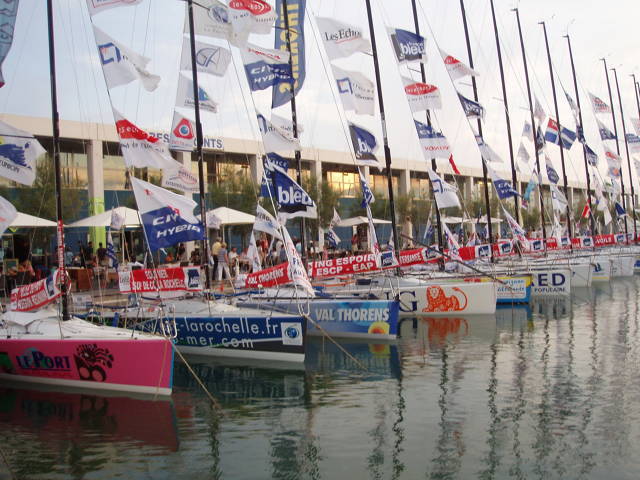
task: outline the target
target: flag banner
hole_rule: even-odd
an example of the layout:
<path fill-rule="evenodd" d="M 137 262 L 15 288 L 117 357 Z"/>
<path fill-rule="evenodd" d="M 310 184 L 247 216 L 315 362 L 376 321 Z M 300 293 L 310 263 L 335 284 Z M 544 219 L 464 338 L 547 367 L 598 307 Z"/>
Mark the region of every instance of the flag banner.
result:
<path fill-rule="evenodd" d="M 454 186 L 444 181 L 436 172 L 429 168 L 428 173 L 437 207 L 439 209 L 454 207 L 461 207 L 457 193 L 457 188 Z"/>
<path fill-rule="evenodd" d="M 568 206 L 568 202 L 565 196 L 557 185 L 551 184 L 550 186 L 552 202 L 553 210 L 559 212 L 564 212 Z"/>
<path fill-rule="evenodd" d="M 580 125 L 576 125 L 576 131 L 577 141 L 578 139 L 579 143 L 586 144 L 586 140 L 584 136 L 584 130 L 582 126 Z"/>
<path fill-rule="evenodd" d="M 562 146 L 565 150 L 569 150 L 575 141 L 576 137 L 576 133 L 564 127 L 559 127 L 557 123 L 553 118 L 549 118 L 546 131 L 544 136 L 546 142 L 553 143 L 560 146 L 560 141 L 562 142 Z M 560 129 L 560 135 L 557 135 Z"/>
<path fill-rule="evenodd" d="M 169 191 L 134 177 L 130 177 L 134 193 L 150 248 L 153 252 L 161 248 L 172 246 L 181 242 L 203 239 L 205 234 L 203 224 L 193 215 L 193 209 L 198 205 L 192 199 Z"/>
<path fill-rule="evenodd" d="M 220 230 L 222 226 L 222 219 L 213 212 L 211 211 L 210 211 L 206 213 L 206 220 L 207 228 L 218 230 Z"/>
<path fill-rule="evenodd" d="M 605 226 L 608 226 L 612 221 L 613 220 L 610 212 L 608 206 L 604 209 L 603 213 L 604 215 L 604 222 Z"/>
<path fill-rule="evenodd" d="M 189 108 L 195 108 L 194 92 L 192 80 L 180 74 L 178 84 L 176 98 L 176 107 Z M 198 99 L 199 107 L 201 111 L 206 111 L 212 113 L 217 113 L 218 109 L 218 104 L 214 101 L 211 98 L 204 88 L 199 85 L 198 92 L 199 90 Z"/>
<path fill-rule="evenodd" d="M 636 133 L 636 135 L 640 136 L 640 118 L 631 118 L 631 122 Z"/>
<path fill-rule="evenodd" d="M 545 161 L 547 176 L 549 181 L 555 184 L 559 183 L 559 176 L 557 172 L 553 166 L 550 159 L 546 154 L 545 157 Z"/>
<path fill-rule="evenodd" d="M 530 155 L 523 142 L 521 140 L 517 153 L 517 159 L 521 161 L 524 165 L 527 165 L 531 158 Z"/>
<path fill-rule="evenodd" d="M 277 14 L 269 3 L 263 0 L 229 0 L 229 7 L 230 21 L 233 26 L 232 33 L 234 37 L 233 43 L 239 46 L 245 41 L 249 33 L 265 35 L 272 33 L 273 26 L 277 19 Z"/>
<path fill-rule="evenodd" d="M 227 6 L 217 0 L 198 0 L 199 8 L 193 8 L 194 28 L 194 34 L 197 35 L 223 39 L 232 42 L 234 38 L 232 34 L 233 28 L 230 19 L 229 11 Z M 188 15 L 185 15 L 185 23 L 183 31 L 188 33 L 189 29 Z"/>
<path fill-rule="evenodd" d="M 442 102 L 439 88 L 434 85 L 413 81 L 412 79 L 403 76 L 402 79 L 404 85 L 404 89 L 411 111 L 415 113 L 423 111 L 442 108 Z"/>
<path fill-rule="evenodd" d="M 616 214 L 618 217 L 623 217 L 627 215 L 626 211 L 622 205 L 618 202 L 616 201 L 614 205 Z"/>
<path fill-rule="evenodd" d="M 333 216 L 331 221 L 329 225 L 329 228 L 333 228 L 338 225 L 341 221 L 341 218 L 336 209 L 334 208 L 333 212 Z"/>
<path fill-rule="evenodd" d="M 529 250 L 530 246 L 525 231 L 515 219 L 503 208 L 503 213 L 512 232 L 512 237 L 520 242 L 521 246 L 524 250 Z"/>
<path fill-rule="evenodd" d="M 59 288 L 61 281 L 61 275 L 62 270 L 58 269 L 54 274 L 36 282 L 15 288 L 11 290 L 9 310 L 12 311 L 25 312 L 39 309 L 53 302 L 62 295 Z"/>
<path fill-rule="evenodd" d="M 603 100 L 596 96 L 591 93 L 588 93 L 593 109 L 596 114 L 604 113 L 605 114 L 611 114 L 612 112 L 610 106 L 603 101 Z"/>
<path fill-rule="evenodd" d="M 529 122 L 525 121 L 522 132 L 522 137 L 526 138 L 527 139 L 533 143 L 534 141 L 533 134 L 533 130 L 531 125 Z"/>
<path fill-rule="evenodd" d="M 260 270 L 254 272 L 248 275 L 245 281 L 245 288 L 255 289 L 256 288 L 268 288 L 289 283 L 291 282 L 289 275 L 288 261 L 278 265 Z"/>
<path fill-rule="evenodd" d="M 274 165 L 280 167 L 283 171 L 288 171 L 289 167 L 289 160 L 284 158 L 277 154 L 273 153 L 268 153 L 263 158 L 263 175 L 261 185 L 261 191 L 260 196 L 267 198 L 272 197 L 275 192 L 273 185 L 272 176 Z"/>
<path fill-rule="evenodd" d="M 277 87 L 281 84 L 285 83 L 289 86 L 293 78 L 291 67 L 289 63 L 289 53 L 285 51 L 262 48 L 248 43 L 246 49 L 241 51 L 246 75 L 251 90 L 256 91 L 263 90 L 273 86 Z"/>
<path fill-rule="evenodd" d="M 364 208 L 371 204 L 375 202 L 375 198 L 373 193 L 371 190 L 365 177 L 360 169 L 358 169 L 359 176 L 361 189 L 363 198 L 361 202 L 361 207 Z"/>
<path fill-rule="evenodd" d="M 588 163 L 593 166 L 597 166 L 598 164 L 598 156 L 585 142 L 584 147 L 586 152 L 587 160 Z"/>
<path fill-rule="evenodd" d="M 4 233 L 11 224 L 17 215 L 17 211 L 15 207 L 8 201 L 2 197 L 0 197 L 0 236 Z"/>
<path fill-rule="evenodd" d="M 363 37 L 363 31 L 358 27 L 329 18 L 323 17 L 316 17 L 316 21 L 320 32 L 320 35 L 324 43 L 326 52 L 330 60 L 334 60 L 340 58 L 348 57 L 357 52 L 371 53 L 371 44 L 369 40 Z"/>
<path fill-rule="evenodd" d="M 257 272 L 262 268 L 260 255 L 256 243 L 254 234 L 252 230 L 250 237 L 249 244 L 247 251 L 247 256 L 251 263 L 251 272 Z"/>
<path fill-rule="evenodd" d="M 192 152 L 194 149 L 194 143 L 196 138 L 195 133 L 195 127 L 193 121 L 185 117 L 178 112 L 174 111 L 173 121 L 170 136 L 170 149 L 180 151 Z"/>
<path fill-rule="evenodd" d="M 589 204 L 590 203 L 586 203 L 581 214 L 581 218 L 585 219 L 589 218 L 591 214 L 591 210 Z"/>
<path fill-rule="evenodd" d="M 480 74 L 478 72 L 472 69 L 462 62 L 440 49 L 439 50 L 447 71 L 452 81 L 468 76 L 477 76 Z"/>
<path fill-rule="evenodd" d="M 621 157 L 616 153 L 609 149 L 610 148 L 605 147 L 605 156 L 607 160 L 608 172 L 609 176 L 617 178 L 621 176 Z"/>
<path fill-rule="evenodd" d="M 545 147 L 545 139 L 541 129 L 539 125 L 537 128 L 536 137 L 536 141 L 535 145 L 536 149 L 537 152 L 541 152 Z"/>
<path fill-rule="evenodd" d="M 366 273 L 377 269 L 375 257 L 374 253 L 363 254 L 318 261 L 310 262 L 308 270 L 309 274 L 312 278 L 327 277 L 346 275 L 357 273 Z"/>
<path fill-rule="evenodd" d="M 447 223 L 442 223 L 443 232 L 445 233 L 447 243 L 448 253 L 449 257 L 454 260 L 462 261 L 460 254 L 460 247 L 456 239 L 446 224 Z"/>
<path fill-rule="evenodd" d="M 607 128 L 600 120 L 596 118 L 597 123 L 599 131 L 601 138 L 601 140 L 615 140 L 617 139 L 616 135 Z"/>
<path fill-rule="evenodd" d="M 458 96 L 465 114 L 469 118 L 477 118 L 482 119 L 484 118 L 485 110 L 483 106 L 476 102 L 469 99 L 458 93 Z"/>
<path fill-rule="evenodd" d="M 297 150 L 301 149 L 299 140 L 290 138 L 289 133 L 278 128 L 265 118 L 262 114 L 258 113 L 257 118 L 265 149 L 266 152 L 277 152 Z"/>
<path fill-rule="evenodd" d="M 185 192 L 199 192 L 199 181 L 197 176 L 191 172 L 191 170 L 180 163 L 180 162 L 175 161 L 170 165 L 162 168 L 162 175 L 161 186 L 165 188 L 171 188 Z"/>
<path fill-rule="evenodd" d="M 333 228 L 329 228 L 326 233 L 326 238 L 331 248 L 337 248 L 338 245 L 341 240 L 334 230 Z"/>
<path fill-rule="evenodd" d="M 357 114 L 364 115 L 375 115 L 375 104 L 374 100 L 375 90 L 375 84 L 365 76 L 359 72 L 347 71 L 331 65 L 339 94 L 345 111 L 353 111 Z"/>
<path fill-rule="evenodd" d="M 288 275 L 295 287 L 299 287 L 310 297 L 315 297 L 315 292 L 307 275 L 306 269 L 286 228 L 283 227 L 284 245 L 288 261 Z"/>
<path fill-rule="evenodd" d="M 485 161 L 489 162 L 500 163 L 504 163 L 502 159 L 484 140 L 480 135 L 476 135 L 475 139 L 476 141 L 482 157 Z"/>
<path fill-rule="evenodd" d="M 106 251 L 107 249 L 106 255 L 109 262 L 108 266 L 111 268 L 116 268 L 117 270 L 118 265 L 118 261 L 112 237 L 110 228 L 107 232 L 106 241 Z"/>
<path fill-rule="evenodd" d="M 414 122 L 420 143 L 422 147 L 423 153 L 426 160 L 434 158 L 442 158 L 447 159 L 452 157 L 450 146 L 445 136 L 440 132 L 435 131 L 432 126 L 429 126 L 418 121 L 414 120 Z"/>
<path fill-rule="evenodd" d="M 257 231 L 265 232 L 275 238 L 282 240 L 282 236 L 280 232 L 280 225 L 278 221 L 265 209 L 259 205 L 257 205 L 256 210 L 256 214 L 253 229 Z"/>
<path fill-rule="evenodd" d="M 629 150 L 630 154 L 635 154 L 640 153 L 640 137 L 632 133 L 627 133 L 625 138 L 626 138 L 627 143 Z"/>
<path fill-rule="evenodd" d="M 291 51 L 296 53 L 291 57 L 292 65 L 292 72 L 294 87 L 294 95 L 297 95 L 304 83 L 306 76 L 306 52 L 305 47 L 304 24 L 306 4 L 306 0 L 287 0 L 287 10 L 288 24 L 290 35 L 290 47 Z M 277 27 L 274 46 L 275 50 L 288 51 L 287 47 L 285 27 L 285 18 L 283 12 L 283 0 L 276 0 Z M 285 104 L 291 100 L 291 82 L 280 83 L 272 90 L 272 108 L 276 108 Z"/>
<path fill-rule="evenodd" d="M 575 121 L 577 126 L 580 122 L 579 121 L 579 117 L 580 111 L 576 103 L 572 97 L 567 93 L 565 91 L 565 95 L 568 103 L 570 107 Z"/>
<path fill-rule="evenodd" d="M 195 43 L 195 53 L 196 71 L 209 74 L 216 76 L 224 76 L 231 61 L 231 52 L 223 47 L 197 41 Z M 180 70 L 192 71 L 190 40 L 186 35 L 183 39 L 183 43 L 180 66 Z"/>
<path fill-rule="evenodd" d="M 498 175 L 489 165 L 485 160 L 485 165 L 494 185 L 494 187 L 498 196 L 501 200 L 514 196 L 518 195 L 517 191 L 514 190 L 510 182 L 498 176 Z"/>
<path fill-rule="evenodd" d="M 423 237 L 423 242 L 426 243 L 431 243 L 431 240 L 434 235 L 435 231 L 431 221 L 431 212 L 429 212 L 429 219 L 425 228 L 424 234 Z"/>
<path fill-rule="evenodd" d="M 538 125 L 542 124 L 546 118 L 548 116 L 547 115 L 544 109 L 538 100 L 536 96 L 534 99 L 535 104 L 534 109 L 534 118 L 538 120 Z"/>
<path fill-rule="evenodd" d="M 160 77 L 147 72 L 146 67 L 151 60 L 134 52 L 113 39 L 93 24 L 94 33 L 100 60 L 105 78 L 106 84 L 109 89 L 130 83 L 136 80 L 140 80 L 145 90 L 150 92 L 156 89 L 160 81 Z"/>
<path fill-rule="evenodd" d="M 293 126 L 293 122 L 287 118 L 272 113 L 270 118 L 271 124 L 281 132 L 285 137 L 291 141 L 295 141 L 294 131 Z M 302 133 L 303 129 L 301 124 L 297 122 L 297 132 L 298 136 Z"/>
<path fill-rule="evenodd" d="M 142 269 L 118 272 L 119 286 L 120 293 L 139 293 L 162 292 L 197 292 L 203 290 L 203 276 L 199 267 L 171 267 L 173 268 Z"/>
<path fill-rule="evenodd" d="M 304 189 L 288 176 L 286 172 L 274 166 L 272 174 L 276 200 L 279 206 L 278 219 L 288 219 L 298 217 L 317 218 L 317 212 L 316 205 Z"/>
<path fill-rule="evenodd" d="M 10 180 L 24 185 L 31 186 L 35 180 L 36 174 L 36 162 L 37 158 L 47 152 L 33 135 L 28 132 L 15 128 L 0 120 L 0 176 Z"/>
<path fill-rule="evenodd" d="M 125 220 L 124 216 L 120 215 L 116 209 L 114 208 L 111 212 L 111 217 L 109 229 L 112 230 L 118 231 L 122 229 L 124 225 Z"/>
<path fill-rule="evenodd" d="M 2 72 L 2 65 L 8 54 L 12 45 L 15 25 L 18 10 L 19 0 L 4 0 L 3 6 L 0 10 L 0 25 L 2 25 L 2 34 L 0 38 L 0 87 L 4 86 L 5 82 Z"/>
<path fill-rule="evenodd" d="M 142 2 L 142 0 L 88 0 L 86 1 L 89 13 L 92 16 L 103 11 L 117 7 L 130 6 L 136 5 Z M 18 1 L 15 2 L 17 8 Z"/>
<path fill-rule="evenodd" d="M 454 158 L 452 154 L 451 154 L 448 159 L 451 167 L 455 174 L 460 175 L 461 175 L 461 173 L 458 168 L 454 161 Z"/>
<path fill-rule="evenodd" d="M 380 167 L 379 161 L 375 155 L 378 145 L 375 136 L 367 130 L 359 126 L 349 122 L 349 127 L 350 135 L 356 159 L 356 163 L 359 165 L 366 165 Z"/>
<path fill-rule="evenodd" d="M 425 44 L 425 38 L 413 32 L 400 29 L 389 28 L 388 31 L 396 59 L 399 64 L 418 62 L 427 63 L 427 58 Z"/>
<path fill-rule="evenodd" d="M 366 203 L 365 207 L 368 220 L 369 231 L 368 232 L 368 243 L 369 249 L 373 255 L 375 260 L 376 268 L 382 268 L 382 258 L 376 231 L 369 203 Z"/>
<path fill-rule="evenodd" d="M 537 185 L 538 185 L 537 176 L 536 172 L 534 171 L 527 185 L 525 192 L 523 196 L 523 201 L 529 203 L 531 200 L 531 196 Z"/>

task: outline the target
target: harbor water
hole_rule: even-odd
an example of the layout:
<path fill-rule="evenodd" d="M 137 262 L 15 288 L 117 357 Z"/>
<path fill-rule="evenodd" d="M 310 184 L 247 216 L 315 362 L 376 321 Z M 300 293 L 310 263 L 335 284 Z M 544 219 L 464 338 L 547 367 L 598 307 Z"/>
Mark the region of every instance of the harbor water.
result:
<path fill-rule="evenodd" d="M 410 318 L 401 323 L 401 339 L 392 343 L 342 343 L 349 356 L 328 341 L 312 340 L 303 369 L 291 369 L 265 365 L 245 366 L 191 357 L 192 367 L 223 407 L 220 415 L 185 366 L 177 361 L 174 374 L 174 393 L 169 401 L 33 389 L 0 385 L 0 479 L 220 479 L 468 479 L 640 479 L 640 358 L 639 317 L 640 278 L 636 277 L 572 292 L 571 298 L 533 303 L 529 308 L 503 308 L 493 317 Z"/>

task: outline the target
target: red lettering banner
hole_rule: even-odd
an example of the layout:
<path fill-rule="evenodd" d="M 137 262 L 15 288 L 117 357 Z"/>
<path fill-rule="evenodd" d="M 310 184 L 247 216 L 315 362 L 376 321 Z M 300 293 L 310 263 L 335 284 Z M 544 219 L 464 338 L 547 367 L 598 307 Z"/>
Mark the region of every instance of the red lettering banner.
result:
<path fill-rule="evenodd" d="M 291 282 L 289 275 L 288 262 L 287 262 L 252 273 L 248 275 L 245 284 L 245 288 L 259 288 L 263 287 L 266 288 L 284 284 Z"/>
<path fill-rule="evenodd" d="M 10 299 L 10 309 L 14 311 L 30 311 L 38 309 L 51 303 L 61 295 L 59 287 L 59 278 L 60 272 L 58 269 L 55 274 L 36 282 L 12 289 Z"/>
<path fill-rule="evenodd" d="M 151 269 L 142 269 L 130 271 L 122 271 L 118 273 L 119 279 L 119 287 L 121 293 L 132 293 L 180 291 L 202 291 L 202 277 L 199 267 L 172 267 L 174 268 Z"/>

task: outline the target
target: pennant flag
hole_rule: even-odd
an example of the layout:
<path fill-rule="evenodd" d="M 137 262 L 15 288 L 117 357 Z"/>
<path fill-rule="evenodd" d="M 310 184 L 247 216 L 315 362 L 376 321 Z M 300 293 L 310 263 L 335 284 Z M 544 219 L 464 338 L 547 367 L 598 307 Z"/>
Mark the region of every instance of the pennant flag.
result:
<path fill-rule="evenodd" d="M 530 155 L 527 150 L 522 141 L 521 140 L 517 153 L 517 157 L 523 164 L 527 165 L 530 160 Z"/>
<path fill-rule="evenodd" d="M 427 110 L 442 108 L 442 102 L 439 89 L 435 86 L 420 82 L 416 82 L 409 78 L 403 76 L 402 79 L 404 85 L 404 89 L 411 111 L 415 113 Z"/>
<path fill-rule="evenodd" d="M 270 119 L 273 126 L 279 130 L 287 139 L 291 141 L 295 141 L 295 138 L 293 126 L 293 122 L 287 118 L 272 113 Z M 299 122 L 297 125 L 297 133 L 299 134 L 303 131 L 302 126 Z"/>
<path fill-rule="evenodd" d="M 0 38 L 0 87 L 4 86 L 5 83 L 1 68 L 3 63 L 9 52 L 12 44 L 16 19 L 18 10 L 19 0 L 5 0 L 1 9 L 0 10 L 0 22 L 2 34 Z"/>
<path fill-rule="evenodd" d="M 454 260 L 461 261 L 462 259 L 459 252 L 460 247 L 454 235 L 450 230 L 444 221 L 442 224 L 443 231 L 445 234 L 447 242 L 448 253 L 449 257 Z"/>
<path fill-rule="evenodd" d="M 284 151 L 299 150 L 301 147 L 298 139 L 291 139 L 289 133 L 280 129 L 265 118 L 262 114 L 258 113 L 257 116 L 258 123 L 266 152 L 279 152 Z"/>
<path fill-rule="evenodd" d="M 375 155 L 378 145 L 374 135 L 365 129 L 352 123 L 349 123 L 349 129 L 357 165 L 367 165 L 379 167 L 379 162 Z"/>
<path fill-rule="evenodd" d="M 130 176 L 133 189 L 150 249 L 154 251 L 183 242 L 203 239 L 205 234 L 203 224 L 194 216 L 193 211 L 197 204 L 191 199 Z"/>
<path fill-rule="evenodd" d="M 456 164 L 455 164 L 453 155 L 451 154 L 448 159 L 454 173 L 458 175 L 462 175 L 461 174 Z"/>
<path fill-rule="evenodd" d="M 256 272 L 262 269 L 260 254 L 257 247 L 255 237 L 252 230 L 250 237 L 249 244 L 247 251 L 247 256 L 251 263 L 252 272 Z"/>
<path fill-rule="evenodd" d="M 536 144 L 535 142 L 536 150 L 537 152 L 541 152 L 544 149 L 545 145 L 545 139 L 542 133 L 540 126 L 537 127 L 536 138 Z"/>
<path fill-rule="evenodd" d="M 607 128 L 600 120 L 596 118 L 597 123 L 599 131 L 601 138 L 601 140 L 615 140 L 617 139 L 616 135 Z"/>
<path fill-rule="evenodd" d="M 150 73 L 146 70 L 146 66 L 151 60 L 134 52 L 113 39 L 93 24 L 95 38 L 104 75 L 107 86 L 110 89 L 118 86 L 125 85 L 135 80 L 140 80 L 145 90 L 150 92 L 156 89 L 160 80 L 159 76 Z"/>
<path fill-rule="evenodd" d="M 536 96 L 533 101 L 535 101 L 534 114 L 535 119 L 537 119 L 539 125 L 543 123 L 547 116 L 547 114 L 538 100 Z"/>
<path fill-rule="evenodd" d="M 465 115 L 469 118 L 475 118 L 484 119 L 485 110 L 483 106 L 478 103 L 469 99 L 458 93 L 458 96 L 464 111 Z"/>
<path fill-rule="evenodd" d="M 195 41 L 196 63 L 196 71 L 209 74 L 216 76 L 224 76 L 231 61 L 231 51 L 222 47 L 206 43 Z M 183 44 L 181 57 L 180 70 L 192 71 L 190 41 L 187 37 L 183 37 Z"/>
<path fill-rule="evenodd" d="M 233 28 L 230 19 L 229 11 L 227 6 L 217 0 L 199 0 L 198 3 L 202 8 L 193 8 L 194 28 L 193 34 L 203 36 L 223 39 L 231 42 L 235 39 L 232 34 Z M 189 32 L 188 15 L 185 15 L 185 24 L 184 31 Z"/>
<path fill-rule="evenodd" d="M 454 57 L 448 54 L 441 49 L 439 50 L 450 78 L 454 81 L 460 78 L 468 76 L 477 76 L 480 74 L 478 72 L 472 69 Z"/>
<path fill-rule="evenodd" d="M 640 137 L 632 133 L 627 133 L 626 136 L 627 145 L 631 154 L 635 154 L 640 153 Z"/>
<path fill-rule="evenodd" d="M 181 74 L 180 73 L 178 84 L 176 98 L 176 107 L 191 108 L 195 108 L 193 81 Z M 199 86 L 198 91 L 199 91 L 198 98 L 200 110 L 212 113 L 217 113 L 218 109 L 218 104 L 212 100 L 210 96 L 205 89 Z"/>
<path fill-rule="evenodd" d="M 593 166 L 597 166 L 598 162 L 598 156 L 585 142 L 584 147 L 586 152 L 587 160 L 588 163 Z"/>
<path fill-rule="evenodd" d="M 6 231 L 17 216 L 17 211 L 15 207 L 8 201 L 2 197 L 0 197 L 0 237 Z"/>
<path fill-rule="evenodd" d="M 568 205 L 568 201 L 557 185 L 551 184 L 550 186 L 552 201 L 553 210 L 559 212 L 565 211 Z"/>
<path fill-rule="evenodd" d="M 375 198 L 373 193 L 371 190 L 365 177 L 360 169 L 358 169 L 361 188 L 363 198 L 361 203 L 361 207 L 364 208 L 375 202 Z"/>
<path fill-rule="evenodd" d="M 572 111 L 576 124 L 579 124 L 579 115 L 580 111 L 576 103 L 572 97 L 567 93 L 565 91 L 565 95 L 568 103 Z"/>
<path fill-rule="evenodd" d="M 528 122 L 526 120 L 523 127 L 522 136 L 523 137 L 527 139 L 533 143 L 534 139 L 533 136 L 533 132 L 531 124 Z"/>
<path fill-rule="evenodd" d="M 329 225 L 329 228 L 333 228 L 338 225 L 341 221 L 341 218 L 336 209 L 334 208 L 333 212 L 333 216 L 331 221 Z"/>
<path fill-rule="evenodd" d="M 371 52 L 371 44 L 369 40 L 364 38 L 362 30 L 358 27 L 329 18 L 321 17 L 315 17 L 317 22 L 321 37 L 324 43 L 327 55 L 331 61 L 340 58 L 348 57 L 357 52 L 362 52 L 367 53 Z"/>
<path fill-rule="evenodd" d="M 636 133 L 636 135 L 640 136 L 640 119 L 638 118 L 631 118 L 631 122 L 633 126 Z"/>
<path fill-rule="evenodd" d="M 283 226 L 284 246 L 288 261 L 288 265 L 289 277 L 294 285 L 301 288 L 308 296 L 315 297 L 315 292 L 308 277 L 306 269 L 289 234 L 287 229 Z"/>
<path fill-rule="evenodd" d="M 436 172 L 431 169 L 428 169 L 428 173 L 437 207 L 439 209 L 454 207 L 461 207 L 457 193 L 457 188 L 441 179 L 441 178 Z"/>
<path fill-rule="evenodd" d="M 518 240 L 523 248 L 527 250 L 529 249 L 529 242 L 526 236 L 526 232 L 514 218 L 503 208 L 503 213 L 511 230 L 513 238 Z"/>
<path fill-rule="evenodd" d="M 286 172 L 277 167 L 274 167 L 272 174 L 276 200 L 279 207 L 278 218 L 285 221 L 288 219 L 298 217 L 317 218 L 317 211 L 315 203 L 303 188 L 288 176 Z"/>
<path fill-rule="evenodd" d="M 576 128 L 576 133 L 577 139 L 580 143 L 585 144 L 586 144 L 586 140 L 584 136 L 584 130 L 582 126 L 581 125 L 577 125 Z"/>
<path fill-rule="evenodd" d="M 619 217 L 623 217 L 627 215 L 626 211 L 620 203 L 616 201 L 615 204 L 615 211 L 617 216 Z"/>
<path fill-rule="evenodd" d="M 389 28 L 388 31 L 396 58 L 396 59 L 399 64 L 415 62 L 419 62 L 426 63 L 427 59 L 425 45 L 425 39 L 421 36 L 409 31 L 398 29 Z"/>
<path fill-rule="evenodd" d="M 246 50 L 241 51 L 247 79 L 249 83 L 249 87 L 253 91 L 263 90 L 273 86 L 277 87 L 281 84 L 285 83 L 289 85 L 292 81 L 292 71 L 289 62 L 289 53 L 285 51 L 262 48 L 248 43 Z"/>
<path fill-rule="evenodd" d="M 475 138 L 483 159 L 488 162 L 504 163 L 500 157 L 484 140 L 481 136 L 477 135 Z"/>
<path fill-rule="evenodd" d="M 556 144 L 556 145 L 560 145 L 560 139 L 562 142 L 562 146 L 565 150 L 569 150 L 575 141 L 576 137 L 576 133 L 564 127 L 560 127 L 561 133 L 559 137 L 558 133 L 559 127 L 557 123 L 553 118 L 549 118 L 547 128 L 545 135 L 545 141 Z"/>
<path fill-rule="evenodd" d="M 117 231 L 121 230 L 124 225 L 125 219 L 125 218 L 119 214 L 115 207 L 112 211 L 110 223 L 110 230 L 114 230 Z"/>
<path fill-rule="evenodd" d="M 36 174 L 36 159 L 47 151 L 39 143 L 29 132 L 18 129 L 0 120 L 0 176 L 21 184 L 31 186 L 35 180 Z"/>
<path fill-rule="evenodd" d="M 337 248 L 338 245 L 341 240 L 334 230 L 333 228 L 329 228 L 326 233 L 326 237 L 329 244 L 331 248 Z"/>
<path fill-rule="evenodd" d="M 256 214 L 253 229 L 259 231 L 264 232 L 270 235 L 275 238 L 282 240 L 283 238 L 280 232 L 280 225 L 278 221 L 265 209 L 259 205 L 257 205 L 256 210 Z"/>
<path fill-rule="evenodd" d="M 357 114 L 366 115 L 375 115 L 375 104 L 374 100 L 375 88 L 374 83 L 361 73 L 357 72 L 343 70 L 333 65 L 331 65 L 338 90 L 344 109 L 348 111 L 353 111 Z"/>
<path fill-rule="evenodd" d="M 586 203 L 583 209 L 581 216 L 581 218 L 586 219 L 590 217 L 591 211 L 589 204 L 590 203 Z"/>
<path fill-rule="evenodd" d="M 414 120 L 414 122 L 420 143 L 422 147 L 423 153 L 426 160 L 433 158 L 452 158 L 450 147 L 447 140 L 442 133 L 436 131 L 430 126 Z"/>
<path fill-rule="evenodd" d="M 606 104 L 603 100 L 596 96 L 591 93 L 588 93 L 589 97 L 591 101 L 594 112 L 597 114 L 603 113 L 608 114 L 612 113 L 611 109 L 608 104 Z"/>
<path fill-rule="evenodd" d="M 616 178 L 620 177 L 621 173 L 621 157 L 616 153 L 609 149 L 610 148 L 605 147 L 605 156 L 607 160 L 608 172 L 609 176 Z"/>
<path fill-rule="evenodd" d="M 229 8 L 230 20 L 233 27 L 232 32 L 234 39 L 233 43 L 237 45 L 242 45 L 250 33 L 262 34 L 263 35 L 270 34 L 277 18 L 277 15 L 271 6 L 265 0 L 229 0 Z"/>
<path fill-rule="evenodd" d="M 523 196 L 523 202 L 525 202 L 528 204 L 531 200 L 531 196 L 533 192 L 538 184 L 538 181 L 536 172 L 534 171 L 531 176 L 530 180 L 527 185 L 525 192 Z"/>
<path fill-rule="evenodd" d="M 559 180 L 559 176 L 552 163 L 548 156 L 545 155 L 545 162 L 546 166 L 547 176 L 550 182 L 557 184 Z"/>
<path fill-rule="evenodd" d="M 612 221 L 612 217 L 608 207 L 606 208 L 605 208 L 603 212 L 604 216 L 604 222 L 605 226 L 609 225 Z"/>
<path fill-rule="evenodd" d="M 109 267 L 117 269 L 118 265 L 118 261 L 114 246 L 112 236 L 110 228 L 107 233 L 106 242 L 106 251 L 107 249 L 106 255 L 109 261 Z"/>
<path fill-rule="evenodd" d="M 275 165 L 284 171 L 288 171 L 289 167 L 289 160 L 282 157 L 275 153 L 269 152 L 263 158 L 263 176 L 261 186 L 261 191 L 260 196 L 267 198 L 272 197 L 275 190 L 273 186 L 272 173 Z"/>
<path fill-rule="evenodd" d="M 93 15 L 109 9 L 125 6 L 131 6 L 136 5 L 142 2 L 142 0 L 88 0 L 86 1 L 90 16 L 94 16 Z M 18 1 L 16 1 L 16 9 Z"/>
<path fill-rule="evenodd" d="M 193 122 L 176 111 L 174 111 L 173 123 L 170 135 L 170 149 L 178 151 L 185 151 L 190 152 L 194 150 L 195 134 L 195 127 Z"/>
<path fill-rule="evenodd" d="M 485 160 L 485 165 L 494 185 L 494 187 L 498 196 L 501 200 L 518 195 L 517 191 L 514 190 L 510 182 L 498 176 L 498 175 L 489 165 Z"/>

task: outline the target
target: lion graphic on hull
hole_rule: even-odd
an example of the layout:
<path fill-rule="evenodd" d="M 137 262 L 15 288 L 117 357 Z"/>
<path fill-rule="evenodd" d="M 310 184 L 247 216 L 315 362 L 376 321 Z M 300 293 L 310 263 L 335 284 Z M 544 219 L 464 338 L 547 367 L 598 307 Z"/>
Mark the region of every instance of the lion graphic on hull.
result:
<path fill-rule="evenodd" d="M 452 290 L 457 293 L 448 297 L 441 286 L 431 286 L 427 288 L 426 294 L 427 306 L 421 310 L 423 313 L 442 312 L 456 312 L 463 311 L 468 306 L 468 300 L 466 295 L 459 287 L 452 287 Z"/>

